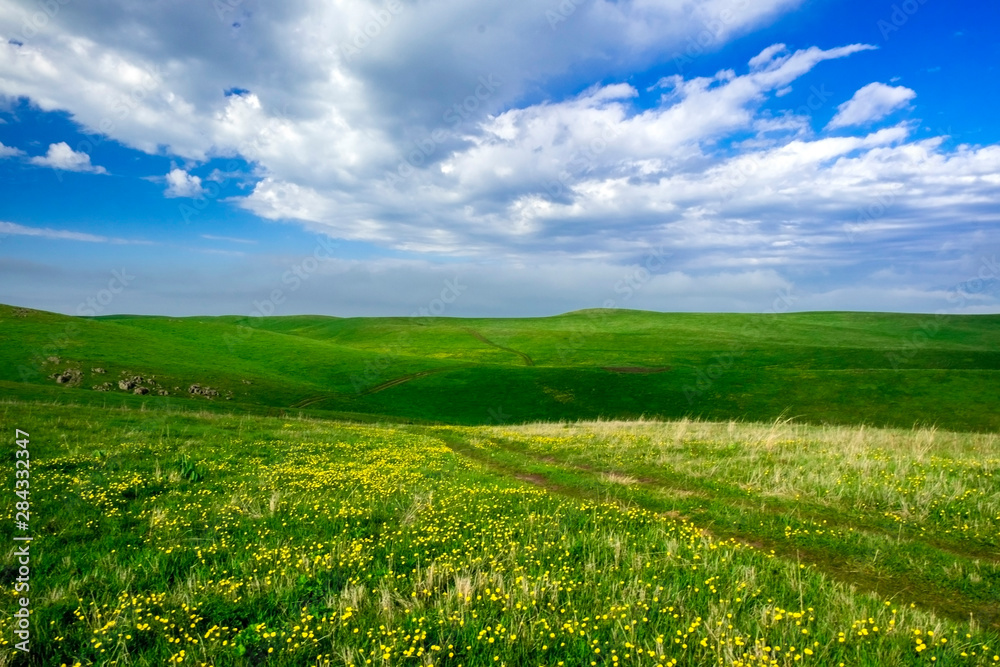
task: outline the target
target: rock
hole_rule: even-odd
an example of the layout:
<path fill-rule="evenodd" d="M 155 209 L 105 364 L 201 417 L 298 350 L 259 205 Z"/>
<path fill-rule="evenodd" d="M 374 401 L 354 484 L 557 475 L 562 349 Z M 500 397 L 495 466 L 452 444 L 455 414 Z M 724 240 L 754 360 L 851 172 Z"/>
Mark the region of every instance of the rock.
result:
<path fill-rule="evenodd" d="M 91 369 L 92 372 L 98 374 L 105 374 L 106 372 L 104 368 L 100 367 L 96 367 Z"/>
<path fill-rule="evenodd" d="M 141 386 L 136 386 L 133 393 L 136 394 L 141 395 L 145 395 L 149 393 L 149 389 L 145 387 Z"/>
<path fill-rule="evenodd" d="M 113 384 L 110 382 L 105 382 L 99 385 L 94 385 L 92 388 L 97 391 L 109 391 L 113 389 Z"/>
<path fill-rule="evenodd" d="M 189 393 L 197 395 L 201 395 L 210 398 L 219 395 L 219 391 L 210 387 L 194 384 L 189 387 Z"/>
<path fill-rule="evenodd" d="M 147 382 L 147 381 L 142 375 L 132 375 L 134 376 L 124 378 L 119 380 L 118 384 L 121 389 L 125 391 L 131 391 L 135 388 Z"/>
<path fill-rule="evenodd" d="M 60 372 L 56 372 L 48 377 L 55 379 L 57 383 L 61 384 L 74 385 L 79 384 L 82 377 L 82 372 L 78 369 L 70 368 Z"/>
<path fill-rule="evenodd" d="M 158 391 L 158 395 L 162 396 L 166 396 L 170 393 L 165 389 L 159 389 Z"/>
<path fill-rule="evenodd" d="M 56 364 L 60 363 L 60 358 L 56 356 L 49 356 L 46 361 L 49 363 Z"/>

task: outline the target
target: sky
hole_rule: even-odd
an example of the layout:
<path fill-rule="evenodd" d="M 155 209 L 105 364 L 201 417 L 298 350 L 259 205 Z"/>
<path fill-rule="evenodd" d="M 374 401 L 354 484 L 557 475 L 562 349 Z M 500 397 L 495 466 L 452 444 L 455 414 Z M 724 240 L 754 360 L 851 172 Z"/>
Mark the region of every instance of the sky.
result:
<path fill-rule="evenodd" d="M 1000 43 L 1000 2 L 924 0 L 481 0 L 474 3 L 439 0 L 284 0 L 0 0 L 0 302 L 68 314 L 263 315 L 530 317 L 601 307 L 664 311 L 755 312 L 838 310 L 934 313 L 1000 313 Z"/>

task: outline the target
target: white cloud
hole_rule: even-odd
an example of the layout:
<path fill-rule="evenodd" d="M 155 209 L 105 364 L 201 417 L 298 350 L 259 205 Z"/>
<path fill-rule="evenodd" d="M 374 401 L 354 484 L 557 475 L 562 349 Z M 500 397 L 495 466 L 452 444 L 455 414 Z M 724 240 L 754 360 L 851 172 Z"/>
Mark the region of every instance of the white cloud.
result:
<path fill-rule="evenodd" d="M 715 48 L 797 4 L 802 0 L 764 0 L 752 3 L 710 0 L 692 6 L 685 0 L 627 3 L 589 0 L 552 28 L 547 11 L 566 12 L 558 3 L 538 3 L 531 0 L 492 0 L 474 5 L 405 2 L 388 23 L 373 23 L 373 14 L 385 11 L 384 2 L 324 3 L 296 0 L 278 6 L 232 7 L 217 4 L 165 3 L 154 6 L 132 0 L 112 0 L 98 9 L 66 4 L 28 44 L 0 44 L 0 94 L 27 97 L 44 109 L 66 109 L 84 126 L 151 153 L 164 145 L 175 155 L 200 161 L 214 148 L 223 153 L 236 150 L 242 142 L 263 139 L 265 158 L 274 137 L 260 137 L 267 123 L 284 116 L 294 128 L 293 144 L 330 147 L 329 155 L 356 165 L 358 160 L 393 158 L 410 133 L 442 126 L 443 112 L 475 92 L 480 77 L 492 75 L 504 83 L 477 111 L 497 111 L 545 83 L 585 71 L 596 80 L 672 57 L 686 48 L 688 36 L 710 27 Z M 24 18 L 15 6 L 0 6 L 0 25 L 20 26 Z M 234 87 L 251 91 L 251 95 L 222 95 Z M 256 99 L 257 110 L 241 108 Z M 346 55 L 347 45 L 359 53 Z"/>
<path fill-rule="evenodd" d="M 207 234 L 202 234 L 201 237 L 208 240 L 212 240 L 246 244 L 257 244 L 256 240 L 247 239 Z"/>
<path fill-rule="evenodd" d="M 57 229 L 32 227 L 4 221 L 0 221 L 0 234 L 7 235 L 31 236 L 55 240 L 67 240 L 98 243 L 129 244 L 150 245 L 149 241 L 134 240 L 96 235 L 88 233 Z"/>
<path fill-rule="evenodd" d="M 487 0 L 479 4 L 405 3 L 354 53 L 346 55 L 382 3 L 316 3 L 308 0 L 223 7 L 221 21 L 212 4 L 110 1 L 95 8 L 72 2 L 24 46 L 0 45 L 0 96 L 27 97 L 44 110 L 65 109 L 83 126 L 151 154 L 166 154 L 189 168 L 211 158 L 243 158 L 251 163 L 250 194 L 227 200 L 267 219 L 293 221 L 313 231 L 407 251 L 518 261 L 542 257 L 625 263 L 644 242 L 662 245 L 674 252 L 678 275 L 692 276 L 794 271 L 835 273 L 851 263 L 883 261 L 887 252 L 925 263 L 984 241 L 983 230 L 1000 222 L 994 203 L 1000 191 L 1000 154 L 996 146 L 945 147 L 938 139 L 912 139 L 907 125 L 880 126 L 878 122 L 916 96 L 914 90 L 875 83 L 858 90 L 823 131 L 814 130 L 817 109 L 793 106 L 788 92 L 809 72 L 851 66 L 837 61 L 874 47 L 862 44 L 793 50 L 779 43 L 712 76 L 692 76 L 686 50 L 709 30 L 708 51 L 802 3 L 792 0 L 740 3 L 733 0 L 571 3 Z M 166 196 L 197 197 L 208 184 L 239 176 L 228 166 L 203 180 L 178 167 L 167 176 Z M 675 61 L 677 73 L 642 91 L 628 83 L 630 75 Z M 824 130 L 864 126 L 863 137 L 832 137 Z M 0 24 L 22 19 L 11 6 L 0 5 Z M 570 6 L 576 9 L 551 25 L 546 12 Z M 551 98 L 552 90 L 583 90 L 578 95 Z M 826 93 L 817 95 L 819 106 L 836 104 Z"/>
<path fill-rule="evenodd" d="M 826 129 L 835 129 L 845 127 L 869 124 L 882 119 L 892 112 L 904 106 L 917 95 L 914 90 L 901 86 L 894 87 L 877 82 L 865 86 L 857 91 L 850 100 L 838 106 L 838 112 L 828 124 Z"/>
<path fill-rule="evenodd" d="M 569 100 L 512 109 L 481 122 L 478 132 L 465 135 L 465 146 L 457 145 L 436 168 L 419 169 L 406 163 L 346 192 L 335 188 L 307 186 L 273 177 L 263 179 L 241 205 L 266 218 L 304 220 L 335 236 L 392 245 L 411 250 L 471 253 L 504 252 L 536 244 L 551 244 L 552 229 L 576 220 L 573 244 L 588 238 L 599 243 L 609 230 L 604 213 L 650 215 L 679 211 L 684 202 L 652 202 L 649 181 L 683 173 L 710 157 L 702 150 L 732 133 L 760 125 L 755 112 L 769 92 L 779 89 L 825 60 L 841 58 L 872 47 L 852 45 L 829 50 L 805 49 L 774 60 L 743 76 L 721 71 L 717 76 L 675 81 L 659 106 L 636 114 L 629 107 L 638 91 L 624 83 L 592 88 Z M 792 117 L 757 127 L 762 132 L 803 131 L 803 121 Z M 445 150 L 431 142 L 428 150 L 412 154 L 431 159 Z M 429 213 L 413 209 L 414 196 L 424 201 Z M 660 233 L 639 223 L 635 232 Z"/>
<path fill-rule="evenodd" d="M 777 55 L 788 52 L 785 44 L 779 43 L 766 48 L 757 55 L 750 59 L 748 63 L 752 70 L 758 70 L 776 66 L 781 64 L 788 55 L 782 56 Z"/>
<path fill-rule="evenodd" d="M 201 179 L 188 173 L 182 169 L 178 168 L 173 168 L 166 176 L 166 181 L 168 186 L 165 192 L 165 197 L 176 198 L 180 197 L 187 198 L 196 198 L 204 195 L 205 191 L 201 184 Z"/>
<path fill-rule="evenodd" d="M 66 142 L 51 143 L 45 156 L 32 157 L 29 162 L 35 165 L 68 171 L 104 174 L 108 174 L 104 167 L 92 165 L 88 153 L 73 151 Z"/>
<path fill-rule="evenodd" d="M 22 150 L 12 147 L 7 146 L 0 142 L 0 158 L 19 156 L 25 154 Z"/>

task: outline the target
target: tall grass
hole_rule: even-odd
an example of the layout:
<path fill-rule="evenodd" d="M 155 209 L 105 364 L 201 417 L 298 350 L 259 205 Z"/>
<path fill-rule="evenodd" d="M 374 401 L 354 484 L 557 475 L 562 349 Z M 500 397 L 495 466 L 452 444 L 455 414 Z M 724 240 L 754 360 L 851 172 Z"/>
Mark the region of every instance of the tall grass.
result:
<path fill-rule="evenodd" d="M 0 661 L 48 665 L 639 665 L 838 665 L 993 664 L 1000 638 L 983 620 L 958 620 L 928 604 L 878 594 L 829 573 L 824 565 L 722 533 L 713 513 L 742 514 L 727 490 L 760 475 L 785 484 L 781 493 L 739 490 L 751 506 L 763 497 L 791 501 L 793 494 L 828 503 L 849 502 L 864 489 L 837 496 L 837 486 L 806 470 L 808 462 L 839 462 L 832 474 L 914 471 L 947 459 L 946 489 L 997 488 L 980 474 L 995 470 L 994 440 L 966 436 L 911 434 L 929 447 L 919 460 L 879 439 L 904 441 L 906 434 L 839 433 L 859 440 L 848 453 L 836 453 L 837 432 L 797 430 L 794 424 L 621 423 L 534 425 L 518 428 L 439 428 L 348 424 L 309 420 L 126 411 L 6 403 L 0 409 L 4 422 L 32 433 L 33 486 L 32 653 L 17 657 L 12 648 L 10 611 L 0 618 Z M 678 512 L 663 506 L 672 496 L 657 480 L 685 474 Z M 963 561 L 951 576 L 994 576 Z M 9 545 L 12 514 L 0 528 Z M 982 453 L 981 466 L 963 465 Z M 994 498 L 974 501 L 992 509 Z M 956 545 L 973 536 L 957 532 Z"/>

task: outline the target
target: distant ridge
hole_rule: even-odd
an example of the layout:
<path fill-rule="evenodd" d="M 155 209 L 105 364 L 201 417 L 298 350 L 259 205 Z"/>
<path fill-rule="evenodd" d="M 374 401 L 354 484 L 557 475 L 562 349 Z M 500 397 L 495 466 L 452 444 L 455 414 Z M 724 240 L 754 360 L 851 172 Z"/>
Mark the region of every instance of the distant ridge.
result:
<path fill-rule="evenodd" d="M 352 318 L 304 315 L 253 317 L 235 315 L 178 317 L 118 315 L 83 318 L 0 304 L 0 398 L 234 411 L 299 410 L 318 415 L 360 415 L 440 423 L 472 424 L 570 420 L 690 417 L 768 421 L 786 414 L 813 423 L 890 425 L 908 427 L 919 424 L 957 430 L 1000 431 L 1000 405 L 992 387 L 1000 386 L 1000 315 L 939 316 L 864 312 L 801 312 L 772 316 L 757 314 L 679 313 L 616 309 L 584 309 L 547 317 L 513 318 Z"/>

